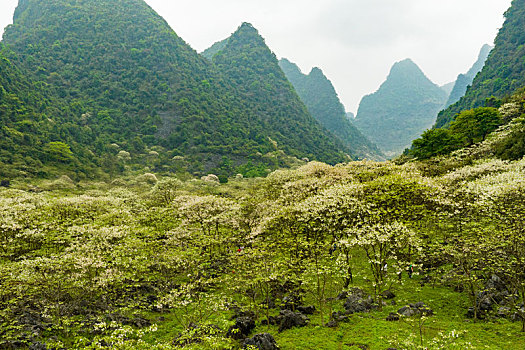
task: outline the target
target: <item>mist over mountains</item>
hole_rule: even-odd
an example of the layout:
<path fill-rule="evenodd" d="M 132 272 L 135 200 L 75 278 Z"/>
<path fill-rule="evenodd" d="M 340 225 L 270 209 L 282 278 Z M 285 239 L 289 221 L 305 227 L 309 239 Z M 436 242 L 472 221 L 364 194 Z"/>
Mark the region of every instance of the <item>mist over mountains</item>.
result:
<path fill-rule="evenodd" d="M 375 93 L 363 97 L 354 123 L 360 131 L 372 141 L 376 143 L 385 154 L 390 157 L 401 154 L 423 131 L 431 127 L 435 121 L 435 117 L 446 101 L 447 95 L 445 91 L 428 79 L 418 66 L 409 59 L 394 64 L 386 80 Z"/>
<path fill-rule="evenodd" d="M 344 107 L 340 101 L 334 88 L 331 82 L 319 68 L 313 68 L 308 75 L 303 74 L 297 65 L 286 59 L 281 59 L 279 62 L 280 66 L 310 112 L 319 122 L 337 137 L 353 151 L 359 158 L 364 159 L 383 160 L 384 156 L 380 150 L 371 142 L 353 125 L 351 120 L 347 116 Z"/>
<path fill-rule="evenodd" d="M 464 96 L 467 90 L 467 87 L 471 85 L 474 79 L 478 73 L 482 70 L 489 55 L 493 47 L 487 44 L 485 44 L 481 49 L 479 54 L 478 59 L 470 69 L 464 74 L 460 74 L 455 82 L 451 91 L 448 99 L 445 105 L 447 107 L 455 103 L 460 100 L 460 98 Z"/>

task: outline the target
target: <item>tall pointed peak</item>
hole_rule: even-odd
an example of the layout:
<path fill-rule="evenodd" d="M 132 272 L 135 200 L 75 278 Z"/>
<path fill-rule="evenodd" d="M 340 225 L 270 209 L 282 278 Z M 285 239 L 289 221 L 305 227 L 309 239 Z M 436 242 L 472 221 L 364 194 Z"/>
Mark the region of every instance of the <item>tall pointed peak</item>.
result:
<path fill-rule="evenodd" d="M 410 59 L 405 59 L 394 64 L 391 69 L 386 81 L 381 85 L 380 90 L 384 90 L 386 88 L 394 88 L 402 86 L 410 86 L 412 89 L 422 85 L 434 89 L 439 89 L 439 87 L 432 82 L 425 74 L 419 66 Z"/>
<path fill-rule="evenodd" d="M 314 77 L 325 77 L 324 73 L 319 67 L 315 67 L 310 71 L 309 76 Z"/>
<path fill-rule="evenodd" d="M 237 29 L 227 40 L 226 44 L 223 51 L 233 50 L 236 51 L 251 51 L 255 48 L 266 48 L 270 51 L 266 44 L 265 39 L 261 36 L 256 28 L 250 23 L 244 22 Z M 278 60 L 275 58 L 276 62 Z"/>
<path fill-rule="evenodd" d="M 490 52 L 494 47 L 488 44 L 484 44 L 482 47 L 478 56 L 478 59 L 486 58 L 489 54 Z"/>
<path fill-rule="evenodd" d="M 243 22 L 238 28 L 232 35 L 232 37 L 240 36 L 244 36 L 261 37 L 258 31 L 252 24 L 247 22 Z"/>
<path fill-rule="evenodd" d="M 423 73 L 419 66 L 410 59 L 408 58 L 401 61 L 395 63 L 392 67 L 390 71 L 390 75 L 393 75 L 401 73 L 420 72 L 422 75 Z"/>

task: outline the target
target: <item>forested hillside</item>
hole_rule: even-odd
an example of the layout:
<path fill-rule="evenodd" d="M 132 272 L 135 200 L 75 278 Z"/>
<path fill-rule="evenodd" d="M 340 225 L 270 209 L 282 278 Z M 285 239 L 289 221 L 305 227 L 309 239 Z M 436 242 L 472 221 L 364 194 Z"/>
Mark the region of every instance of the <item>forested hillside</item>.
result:
<path fill-rule="evenodd" d="M 319 68 L 313 68 L 311 72 L 307 75 L 303 74 L 300 70 L 298 66 L 285 59 L 281 59 L 278 63 L 288 79 L 292 84 L 303 102 L 304 102 L 312 116 L 316 118 L 321 124 L 331 132 L 357 156 L 361 159 L 384 160 L 385 158 L 381 151 L 358 130 L 347 117 L 345 109 L 340 101 L 335 89 L 330 81 Z"/>
<path fill-rule="evenodd" d="M 426 130 L 421 137 L 415 140 L 411 149 L 406 153 L 421 160 L 448 154 L 454 151 L 464 149 L 474 153 L 479 157 L 495 157 L 505 160 L 518 160 L 525 156 L 525 132 L 524 128 L 525 104 L 525 94 L 523 88 L 517 93 L 503 99 L 501 108 L 487 107 L 481 107 L 460 112 L 447 128 L 437 128 Z"/>
<path fill-rule="evenodd" d="M 511 8 L 505 13 L 506 19 L 495 40 L 495 46 L 481 71 L 474 80 L 471 87 L 467 90 L 465 96 L 445 110 L 439 113 L 435 127 L 440 128 L 449 125 L 461 111 L 484 106 L 497 107 L 497 100 L 510 95 L 525 86 L 525 62 L 523 58 L 525 54 L 525 2 L 521 0 L 513 0 Z M 487 101 L 493 97 L 497 99 Z"/>
<path fill-rule="evenodd" d="M 264 40 L 251 24 L 243 23 L 227 41 L 223 49 L 217 52 L 213 57 L 213 62 L 221 74 L 228 78 L 237 89 L 240 98 L 246 109 L 255 111 L 256 116 L 261 122 L 265 131 L 277 145 L 287 153 L 299 157 L 306 154 L 307 158 L 321 158 L 333 163 L 345 160 L 343 153 L 337 150 L 344 150 L 349 153 L 352 151 L 320 125 L 310 114 L 280 68 L 276 56 L 267 46 Z"/>
<path fill-rule="evenodd" d="M 0 178 L 33 177 L 46 177 L 56 169 L 69 172 L 81 178 L 85 178 L 91 175 L 100 174 L 99 167 L 104 165 L 108 174 L 117 171 L 118 162 L 112 163 L 114 157 L 108 156 L 106 160 L 100 159 L 90 152 L 81 142 L 94 142 L 95 138 L 91 130 L 80 125 L 76 125 L 69 120 L 69 116 L 79 112 L 54 98 L 53 88 L 44 83 L 36 83 L 31 80 L 27 71 L 17 63 L 17 58 L 15 54 L 4 46 L 0 46 L 0 174 Z"/>
<path fill-rule="evenodd" d="M 460 98 L 464 96 L 468 88 L 472 83 L 477 74 L 482 70 L 485 63 L 493 47 L 489 45 L 484 45 L 480 52 L 477 60 L 471 68 L 464 74 L 460 74 L 457 79 L 449 96 L 447 103 L 445 104 L 445 108 L 455 103 L 460 100 Z"/>
<path fill-rule="evenodd" d="M 26 72 L 31 72 L 30 79 L 53 93 L 50 104 L 67 106 L 71 111 L 64 116 L 70 126 L 73 141 L 83 145 L 98 158 L 121 155 L 119 165 L 148 166 L 160 171 L 185 172 L 201 174 L 212 171 L 222 176 L 238 173 L 264 174 L 266 169 L 284 165 L 283 159 L 269 153 L 283 149 L 291 156 L 337 162 L 345 160 L 344 152 L 312 124 L 310 129 L 301 127 L 289 134 L 289 124 L 278 111 L 268 111 L 264 118 L 259 115 L 253 100 L 249 101 L 240 86 L 233 80 L 220 74 L 214 65 L 193 50 L 142 0 L 96 1 L 53 0 L 47 1 L 25 0 L 20 2 L 14 17 L 14 24 L 6 29 L 2 42 L 16 54 L 16 64 Z M 287 111 L 286 117 L 301 119 L 303 111 L 299 109 Z M 317 144 L 315 149 L 297 140 L 312 138 Z M 271 129 L 267 120 L 272 119 Z M 272 140 L 278 142 L 277 149 Z"/>
<path fill-rule="evenodd" d="M 445 102 L 447 97 L 446 92 L 429 80 L 415 63 L 408 59 L 397 63 L 393 66 L 387 79 L 375 93 L 365 96 L 361 101 L 355 120 L 355 124 L 360 131 L 380 148 L 387 156 L 391 157 L 401 154 L 405 148 L 409 147 L 412 141 L 421 135 L 423 131 L 431 127 L 435 121 L 435 117 Z"/>

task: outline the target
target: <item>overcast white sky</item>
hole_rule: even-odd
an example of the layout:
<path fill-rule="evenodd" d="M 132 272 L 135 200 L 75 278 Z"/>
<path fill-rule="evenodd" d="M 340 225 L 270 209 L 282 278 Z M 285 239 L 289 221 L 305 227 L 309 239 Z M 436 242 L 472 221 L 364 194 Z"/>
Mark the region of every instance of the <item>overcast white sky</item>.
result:
<path fill-rule="evenodd" d="M 409 57 L 418 64 L 431 80 L 441 85 L 454 80 L 459 73 L 466 72 L 475 61 L 479 50 L 484 43 L 492 43 L 503 22 L 503 14 L 510 5 L 511 0 L 250 0 L 146 0 L 158 13 L 166 19 L 179 36 L 200 52 L 216 41 L 226 38 L 244 21 L 252 23 L 266 39 L 267 43 L 279 58 L 285 57 L 298 64 L 306 74 L 315 66 L 319 66 L 333 83 L 348 111 L 356 112 L 359 102 L 363 95 L 374 92 L 385 79 L 393 63 Z M 0 29 L 12 22 L 12 15 L 19 0 L 0 0 Z"/>

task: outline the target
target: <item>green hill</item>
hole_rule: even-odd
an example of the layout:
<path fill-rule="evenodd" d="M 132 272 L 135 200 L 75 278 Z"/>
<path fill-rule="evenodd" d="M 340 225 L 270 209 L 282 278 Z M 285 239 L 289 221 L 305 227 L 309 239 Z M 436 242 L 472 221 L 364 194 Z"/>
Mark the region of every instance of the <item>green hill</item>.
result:
<path fill-rule="evenodd" d="M 122 165 L 138 164 L 153 167 L 158 171 L 186 171 L 203 174 L 211 171 L 228 175 L 239 171 L 238 167 L 249 163 L 264 168 L 276 168 L 278 161 L 265 155 L 276 150 L 270 137 L 278 142 L 289 155 L 334 162 L 346 159 L 338 147 L 316 130 L 300 128 L 291 133 L 290 124 L 277 113 L 268 115 L 272 123 L 260 118 L 256 99 L 245 101 L 246 96 L 236 82 L 220 74 L 215 66 L 196 52 L 172 31 L 166 22 L 142 0 L 97 1 L 52 0 L 48 1 L 22 0 L 15 13 L 14 24 L 6 29 L 3 41 L 19 58 L 15 63 L 31 74 L 30 79 L 46 86 L 53 94 L 53 104 L 70 106 L 71 111 L 66 118 L 75 141 L 82 144 L 98 158 L 105 159 L 120 152 L 130 156 Z M 306 147 L 302 140 L 310 138 L 312 142 Z M 286 111 L 286 117 L 294 118 L 294 114 Z M 82 129 L 89 129 L 88 138 Z"/>
<path fill-rule="evenodd" d="M 435 116 L 442 107 L 447 97 L 446 92 L 429 80 L 415 63 L 408 59 L 397 63 L 393 66 L 387 79 L 375 93 L 365 96 L 362 100 L 354 123 L 360 131 L 373 142 L 388 156 L 394 156 L 402 153 L 405 148 L 409 147 L 412 141 L 421 135 L 423 131 L 431 127 L 435 120 Z"/>
<path fill-rule="evenodd" d="M 200 54 L 210 60 L 212 60 L 214 55 L 220 51 L 224 49 L 229 39 L 225 39 L 223 40 L 215 43 L 210 47 Z"/>
<path fill-rule="evenodd" d="M 495 46 L 481 71 L 474 79 L 471 86 L 466 92 L 465 96 L 445 110 L 439 113 L 435 126 L 438 128 L 449 125 L 454 119 L 459 112 L 485 105 L 487 99 L 489 99 L 493 96 L 498 99 L 510 95 L 519 89 L 525 86 L 525 62 L 523 58 L 525 55 L 525 2 L 521 0 L 514 0 L 510 8 L 505 14 L 506 19 L 495 40 Z"/>
<path fill-rule="evenodd" d="M 280 68 L 276 57 L 267 46 L 264 40 L 251 24 L 243 23 L 238 29 L 227 41 L 223 49 L 217 52 L 213 57 L 213 62 L 221 74 L 228 78 L 236 88 L 244 107 L 255 112 L 257 118 L 262 124 L 272 140 L 277 143 L 277 147 L 292 155 L 298 157 L 305 156 L 311 159 L 323 159 L 331 163 L 343 161 L 348 158 L 339 150 L 351 151 L 337 140 L 312 117 Z"/>
<path fill-rule="evenodd" d="M 314 118 L 337 137 L 358 157 L 379 160 L 386 159 L 381 151 L 360 132 L 352 123 L 346 115 L 345 109 L 340 101 L 335 89 L 330 81 L 323 73 L 321 69 L 315 68 L 307 75 L 303 74 L 300 70 L 298 66 L 285 59 L 280 59 L 279 65 Z"/>
<path fill-rule="evenodd" d="M 69 121 L 69 117 L 76 113 L 73 107 L 60 102 L 55 98 L 53 88 L 45 83 L 32 81 L 28 76 L 28 72 L 15 63 L 18 57 L 0 43 L 0 177 L 12 178 L 17 177 L 47 176 L 53 168 L 69 172 L 80 178 L 88 177 L 88 174 L 100 174 L 99 168 L 104 165 L 108 173 L 118 171 L 118 166 L 112 157 L 108 156 L 105 160 L 97 157 L 79 142 L 94 142 L 94 136 L 91 130 L 82 125 L 75 125 Z"/>
<path fill-rule="evenodd" d="M 456 81 L 450 94 L 447 102 L 445 108 L 455 103 L 460 100 L 460 98 L 464 96 L 468 88 L 472 83 L 477 74 L 482 70 L 485 63 L 493 47 L 489 45 L 484 45 L 480 52 L 477 60 L 467 73 L 459 75 Z"/>

